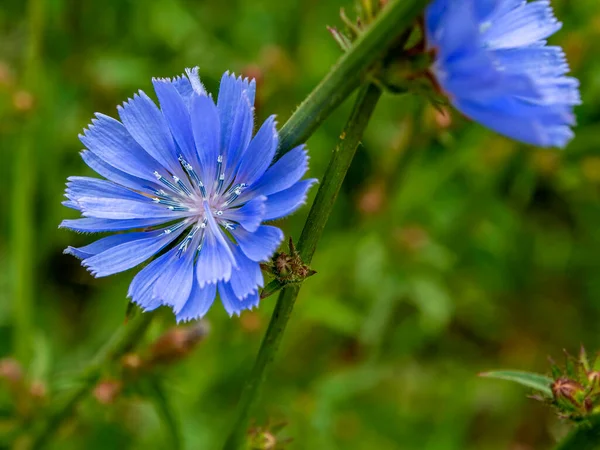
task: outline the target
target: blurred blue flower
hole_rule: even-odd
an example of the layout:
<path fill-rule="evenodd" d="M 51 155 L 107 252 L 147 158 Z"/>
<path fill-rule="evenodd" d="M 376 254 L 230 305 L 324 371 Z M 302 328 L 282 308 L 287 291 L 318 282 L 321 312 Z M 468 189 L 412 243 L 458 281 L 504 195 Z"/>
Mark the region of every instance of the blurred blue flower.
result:
<path fill-rule="evenodd" d="M 526 1 L 522 0 L 434 0 L 427 10 L 425 23 L 427 46 L 436 55 L 432 71 L 437 82 L 454 106 L 465 115 L 502 134 L 533 145 L 564 147 L 574 136 L 570 127 L 576 124 L 572 106 L 581 104 L 578 79 L 565 76 L 569 69 L 564 53 L 560 47 L 547 45 L 545 40 L 561 28 L 562 24 L 555 19 L 549 0 Z"/>
<path fill-rule="evenodd" d="M 154 79 L 153 84 L 161 109 L 142 91 L 117 108 L 121 122 L 99 113 L 80 138 L 86 148 L 82 153 L 84 162 L 107 180 L 84 177 L 70 177 L 67 184 L 65 205 L 80 211 L 85 218 L 63 221 L 61 226 L 81 232 L 136 231 L 111 235 L 81 248 L 68 247 L 65 252 L 82 259 L 82 264 L 97 278 L 128 270 L 154 256 L 159 255 L 133 278 L 127 295 L 147 312 L 165 304 L 172 308 L 179 322 L 204 316 L 214 301 L 217 291 L 227 312 L 232 316 L 259 303 L 258 289 L 264 285 L 259 263 L 271 257 L 283 239 L 283 232 L 278 228 L 261 223 L 287 216 L 305 202 L 308 189 L 316 180 L 300 180 L 308 168 L 308 158 L 304 146 L 295 147 L 272 165 L 278 146 L 278 134 L 274 117 L 269 117 L 253 137 L 255 82 L 228 74 L 223 75 L 216 105 L 201 84 L 197 69 L 186 70 L 186 75 L 172 79 Z"/>

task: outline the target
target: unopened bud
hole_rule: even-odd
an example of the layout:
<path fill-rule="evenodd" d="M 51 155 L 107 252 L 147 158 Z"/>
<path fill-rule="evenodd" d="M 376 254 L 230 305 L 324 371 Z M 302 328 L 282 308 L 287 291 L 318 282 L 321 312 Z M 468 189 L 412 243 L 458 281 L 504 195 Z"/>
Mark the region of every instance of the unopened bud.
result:
<path fill-rule="evenodd" d="M 585 394 L 585 388 L 580 383 L 565 377 L 557 379 L 552 385 L 551 389 L 554 397 L 559 406 L 568 410 L 581 409 L 582 407 Z"/>
<path fill-rule="evenodd" d="M 157 339 L 151 347 L 150 351 L 151 355 L 150 360 L 151 363 L 168 364 L 181 359 L 188 355 L 195 347 L 208 333 L 209 329 L 208 322 L 202 320 L 190 326 L 173 328 Z"/>
<path fill-rule="evenodd" d="M 120 381 L 112 380 L 105 380 L 98 383 L 93 392 L 94 396 L 98 402 L 104 405 L 108 405 L 113 403 L 121 392 L 122 390 L 122 384 Z"/>
<path fill-rule="evenodd" d="M 275 268 L 280 276 L 284 277 L 290 274 L 291 270 L 291 258 L 287 255 L 282 253 L 277 256 L 275 260 Z"/>

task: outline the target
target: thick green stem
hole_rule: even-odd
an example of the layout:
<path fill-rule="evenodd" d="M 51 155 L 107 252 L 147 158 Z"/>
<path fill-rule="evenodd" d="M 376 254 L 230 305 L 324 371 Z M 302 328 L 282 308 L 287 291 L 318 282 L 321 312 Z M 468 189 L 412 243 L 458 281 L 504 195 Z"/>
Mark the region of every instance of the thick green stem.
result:
<path fill-rule="evenodd" d="M 14 350 L 17 357 L 24 365 L 28 365 L 32 351 L 33 329 L 33 312 L 34 262 L 34 213 L 36 160 L 34 142 L 38 119 L 38 114 L 34 111 L 30 117 L 25 118 L 18 150 L 14 154 L 14 166 L 13 173 L 19 180 L 13 184 L 18 187 L 12 191 L 12 212 L 11 216 L 12 250 L 15 274 L 14 280 L 12 304 L 14 317 Z M 39 109 L 39 98 L 38 75 L 40 71 L 40 48 L 42 40 L 44 17 L 44 0 L 30 0 L 28 4 L 28 27 L 29 31 L 28 46 L 24 63 L 22 83 L 23 87 L 34 99 Z"/>
<path fill-rule="evenodd" d="M 364 131 L 380 96 L 380 90 L 373 85 L 368 85 L 360 92 L 351 116 L 340 138 L 340 142 L 334 151 L 301 235 L 297 248 L 304 262 L 310 262 L 334 205 L 336 199 Z M 278 349 L 301 286 L 295 285 L 286 288 L 281 292 L 253 368 L 242 394 L 237 412 L 237 417 L 224 449 L 229 450 L 236 450 L 242 447 L 245 438 L 249 417 L 265 378 L 267 368 L 273 360 Z"/>
<path fill-rule="evenodd" d="M 600 450 L 600 415 L 596 415 L 590 419 L 589 423 L 585 423 L 580 425 L 575 429 L 562 441 L 555 447 L 555 450 Z"/>
<path fill-rule="evenodd" d="M 430 0 L 397 0 L 389 2 L 365 32 L 354 42 L 352 46 L 338 61 L 328 74 L 300 105 L 290 118 L 280 130 L 280 148 L 279 157 L 298 145 L 306 141 L 319 126 L 364 80 L 374 63 L 378 62 L 389 48 L 414 21 L 427 5 Z"/>
<path fill-rule="evenodd" d="M 141 339 L 156 313 L 140 313 L 125 324 L 115 333 L 111 339 L 95 356 L 92 361 L 77 378 L 80 384 L 65 396 L 50 413 L 34 440 L 32 449 L 41 449 L 58 429 L 64 420 L 70 417 L 74 408 L 91 390 L 99 380 L 105 367 L 111 362 L 116 360 L 133 348 L 137 342 Z"/>

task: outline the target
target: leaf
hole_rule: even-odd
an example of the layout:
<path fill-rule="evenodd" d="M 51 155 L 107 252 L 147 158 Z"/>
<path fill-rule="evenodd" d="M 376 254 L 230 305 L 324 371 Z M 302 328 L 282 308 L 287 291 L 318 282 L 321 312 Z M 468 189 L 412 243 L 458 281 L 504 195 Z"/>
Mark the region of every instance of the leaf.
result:
<path fill-rule="evenodd" d="M 544 375 L 521 371 L 515 371 L 505 370 L 503 371 L 494 371 L 481 373 L 480 376 L 511 381 L 515 382 L 524 386 L 529 387 L 540 392 L 549 397 L 553 395 L 550 387 L 554 380 Z"/>

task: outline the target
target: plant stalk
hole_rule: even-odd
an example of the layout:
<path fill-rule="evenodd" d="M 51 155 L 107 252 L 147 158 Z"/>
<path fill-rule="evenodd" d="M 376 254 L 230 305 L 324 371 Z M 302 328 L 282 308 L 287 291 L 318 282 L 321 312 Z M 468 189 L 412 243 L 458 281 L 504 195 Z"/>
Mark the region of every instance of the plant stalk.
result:
<path fill-rule="evenodd" d="M 12 302 L 14 321 L 13 345 L 15 354 L 24 366 L 29 365 L 33 348 L 33 302 L 35 281 L 34 276 L 34 263 L 35 247 L 33 231 L 35 227 L 34 204 L 35 197 L 36 161 L 34 141 L 39 117 L 40 92 L 38 78 L 41 64 L 40 57 L 44 23 L 44 0 L 29 0 L 27 7 L 28 31 L 28 44 L 23 68 L 22 85 L 23 92 L 31 95 L 35 105 L 31 105 L 32 110 L 24 111 L 23 126 L 18 151 L 13 153 L 14 161 L 13 175 L 19 178 L 12 183 L 17 187 L 12 190 L 11 204 L 12 208 L 11 218 L 12 250 L 15 271 Z"/>
<path fill-rule="evenodd" d="M 381 95 L 381 91 L 372 83 L 362 89 L 358 96 L 352 113 L 340 137 L 320 186 L 298 243 L 297 249 L 303 261 L 308 264 L 311 260 L 331 212 L 336 199 L 369 120 Z M 265 380 L 267 369 L 273 361 L 280 344 L 300 289 L 300 285 L 285 287 L 280 294 L 253 368 L 242 394 L 237 411 L 237 416 L 230 434 L 224 446 L 224 450 L 237 450 L 243 447 L 250 414 L 258 398 L 261 387 Z"/>

